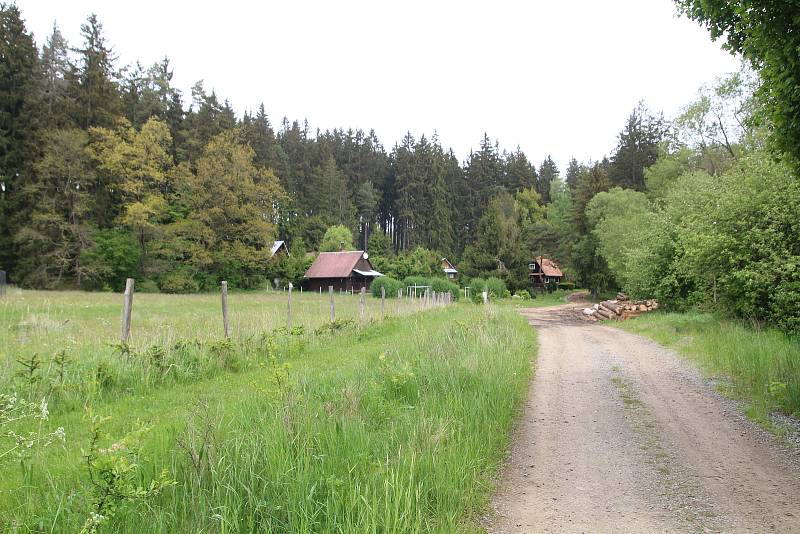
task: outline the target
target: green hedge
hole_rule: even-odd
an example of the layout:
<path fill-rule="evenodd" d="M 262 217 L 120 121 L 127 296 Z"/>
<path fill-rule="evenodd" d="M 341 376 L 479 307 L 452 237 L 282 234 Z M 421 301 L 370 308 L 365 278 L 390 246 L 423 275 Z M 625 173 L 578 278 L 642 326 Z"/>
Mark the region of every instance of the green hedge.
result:
<path fill-rule="evenodd" d="M 405 288 L 404 283 L 394 278 L 386 276 L 382 276 L 375 279 L 370 286 L 373 297 L 381 297 L 381 288 L 385 286 L 385 293 L 387 298 L 397 298 L 397 291 Z"/>
<path fill-rule="evenodd" d="M 421 276 L 408 276 L 402 281 L 404 288 L 410 286 L 429 286 L 431 281 L 429 278 Z M 416 289 L 416 295 L 420 296 L 424 293 L 424 289 Z"/>
<path fill-rule="evenodd" d="M 459 286 L 451 281 L 444 278 L 433 278 L 430 280 L 430 284 L 432 291 L 439 293 L 446 293 L 448 292 L 452 293 L 454 300 L 457 300 L 459 296 Z"/>

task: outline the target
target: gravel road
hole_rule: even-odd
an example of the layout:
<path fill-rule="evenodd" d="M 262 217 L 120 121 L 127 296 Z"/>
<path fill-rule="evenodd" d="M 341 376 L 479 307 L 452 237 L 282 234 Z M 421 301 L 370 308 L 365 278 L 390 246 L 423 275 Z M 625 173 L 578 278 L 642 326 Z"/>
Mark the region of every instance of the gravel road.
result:
<path fill-rule="evenodd" d="M 574 311 L 575 303 L 563 306 L 521 310 L 538 332 L 539 352 L 535 374 L 486 528 L 491 533 L 538 532 L 800 532 L 800 452 L 783 447 L 775 438 L 746 419 L 733 403 L 720 397 L 696 371 L 671 352 L 637 335 L 580 320 Z"/>

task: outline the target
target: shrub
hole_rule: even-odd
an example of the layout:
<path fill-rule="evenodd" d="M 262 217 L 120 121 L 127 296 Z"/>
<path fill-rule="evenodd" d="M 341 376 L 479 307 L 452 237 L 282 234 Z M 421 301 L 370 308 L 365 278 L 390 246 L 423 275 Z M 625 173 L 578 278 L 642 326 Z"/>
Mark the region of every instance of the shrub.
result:
<path fill-rule="evenodd" d="M 574 290 L 575 288 L 575 283 L 573 282 L 562 282 L 558 284 L 558 289 L 565 290 Z"/>
<path fill-rule="evenodd" d="M 521 299 L 527 300 L 531 299 L 531 297 L 530 293 L 526 290 L 518 290 L 515 294 L 515 296 L 520 298 Z"/>
<path fill-rule="evenodd" d="M 135 291 L 143 293 L 159 293 L 159 288 L 158 284 L 154 281 L 150 279 L 144 279 L 140 281 L 136 281 L 135 286 Z"/>
<path fill-rule="evenodd" d="M 398 290 L 404 289 L 404 283 L 394 278 L 386 276 L 375 278 L 371 285 L 371 292 L 374 297 L 381 297 L 381 288 L 385 288 L 385 293 L 387 298 L 396 298 Z"/>
<path fill-rule="evenodd" d="M 84 279 L 83 286 L 88 289 L 102 289 L 107 286 L 114 291 L 124 289 L 127 277 L 134 277 L 138 271 L 140 252 L 139 246 L 135 238 L 130 234 L 117 230 L 98 230 L 92 234 L 92 243 L 90 247 L 81 253 L 80 259 L 83 267 L 90 274 Z"/>
<path fill-rule="evenodd" d="M 445 293 L 449 292 L 452 293 L 454 300 L 457 300 L 459 295 L 459 289 L 458 285 L 449 280 L 442 278 L 434 278 L 430 280 L 431 290 L 440 293 Z"/>
<path fill-rule="evenodd" d="M 489 277 L 485 283 L 490 296 L 494 298 L 504 298 L 507 289 L 504 281 L 498 278 L 494 277 Z"/>
<path fill-rule="evenodd" d="M 403 287 L 414 286 L 430 286 L 431 282 L 430 278 L 419 276 L 409 276 L 404 279 L 402 283 Z M 417 296 L 424 294 L 424 289 L 416 289 Z"/>
<path fill-rule="evenodd" d="M 467 285 L 471 288 L 473 293 L 475 292 L 479 292 L 483 291 L 486 287 L 486 282 L 484 279 L 477 277 L 471 279 Z"/>
<path fill-rule="evenodd" d="M 194 293 L 200 290 L 200 285 L 197 280 L 193 277 L 191 273 L 186 270 L 176 270 L 164 276 L 160 285 L 161 290 L 166 293 Z"/>
<path fill-rule="evenodd" d="M 471 299 L 473 302 L 480 303 L 482 302 L 482 298 L 481 293 L 487 288 L 486 281 L 480 278 L 476 277 L 471 279 L 469 284 L 470 290 Z"/>

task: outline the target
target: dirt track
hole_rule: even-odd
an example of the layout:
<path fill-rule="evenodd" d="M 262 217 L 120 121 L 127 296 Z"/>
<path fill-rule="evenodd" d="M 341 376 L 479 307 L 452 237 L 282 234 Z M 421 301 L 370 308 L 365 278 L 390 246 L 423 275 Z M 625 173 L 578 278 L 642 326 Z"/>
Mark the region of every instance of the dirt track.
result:
<path fill-rule="evenodd" d="M 488 532 L 800 532 L 800 456 L 797 451 L 784 449 L 774 438 L 747 420 L 733 405 L 716 394 L 698 374 L 669 351 L 641 337 L 577 319 L 571 305 L 522 311 L 538 332 L 540 347 L 536 372 L 489 521 Z"/>

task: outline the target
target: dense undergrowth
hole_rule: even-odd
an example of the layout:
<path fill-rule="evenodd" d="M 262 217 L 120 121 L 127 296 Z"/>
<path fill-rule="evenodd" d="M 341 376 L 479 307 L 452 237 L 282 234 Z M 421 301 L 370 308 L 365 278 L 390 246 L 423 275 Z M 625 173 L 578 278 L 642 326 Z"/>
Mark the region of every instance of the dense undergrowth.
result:
<path fill-rule="evenodd" d="M 110 532 L 165 532 L 187 531 L 210 532 L 288 531 L 293 532 L 461 532 L 479 529 L 476 519 L 485 506 L 508 439 L 508 430 L 526 389 L 535 342 L 534 333 L 522 318 L 506 307 L 461 305 L 410 316 L 323 332 L 281 332 L 224 349 L 250 362 L 246 367 L 192 380 L 155 384 L 145 391 L 117 389 L 114 395 L 94 396 L 92 404 L 52 413 L 43 430 L 64 426 L 67 443 L 33 451 L 29 456 L 0 465 L 0 524 L 3 530 L 73 532 L 80 530 Z M 206 344 L 178 350 L 171 358 L 214 350 Z"/>

